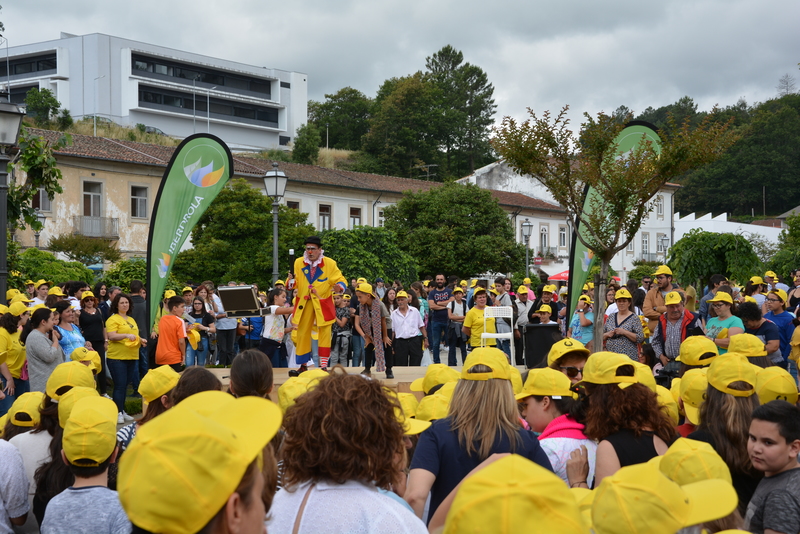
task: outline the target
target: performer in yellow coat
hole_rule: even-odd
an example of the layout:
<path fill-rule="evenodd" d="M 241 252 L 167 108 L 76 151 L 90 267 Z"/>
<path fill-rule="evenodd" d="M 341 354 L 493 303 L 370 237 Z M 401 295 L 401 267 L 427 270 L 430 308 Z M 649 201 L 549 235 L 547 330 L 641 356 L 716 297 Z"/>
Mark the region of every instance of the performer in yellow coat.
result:
<path fill-rule="evenodd" d="M 312 359 L 311 342 L 313 329 L 318 330 L 318 348 L 321 368 L 326 368 L 330 354 L 331 336 L 331 326 L 337 316 L 332 296 L 335 287 L 339 286 L 338 293 L 344 293 L 347 283 L 334 260 L 325 257 L 320 238 L 312 235 L 304 241 L 305 250 L 303 256 L 295 261 L 294 272 L 287 281 L 287 286 L 296 288 L 296 297 L 293 315 L 293 323 L 297 326 L 296 361 L 303 365 Z"/>

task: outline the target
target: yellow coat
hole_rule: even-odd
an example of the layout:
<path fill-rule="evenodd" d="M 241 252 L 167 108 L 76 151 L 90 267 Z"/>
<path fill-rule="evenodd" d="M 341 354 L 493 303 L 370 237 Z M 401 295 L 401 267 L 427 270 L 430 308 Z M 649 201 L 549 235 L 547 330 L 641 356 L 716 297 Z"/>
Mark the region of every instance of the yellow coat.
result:
<path fill-rule="evenodd" d="M 302 315 L 312 309 L 315 316 L 315 323 L 318 327 L 332 324 L 336 317 L 335 307 L 332 296 L 334 287 L 338 284 L 342 284 L 341 288 L 342 292 L 346 288 L 347 282 L 334 260 L 324 257 L 318 266 L 313 280 L 311 279 L 310 268 L 302 257 L 295 260 L 294 271 L 296 294 L 295 308 L 293 314 L 293 323 L 300 324 Z M 312 284 L 318 294 L 312 294 L 309 288 Z"/>

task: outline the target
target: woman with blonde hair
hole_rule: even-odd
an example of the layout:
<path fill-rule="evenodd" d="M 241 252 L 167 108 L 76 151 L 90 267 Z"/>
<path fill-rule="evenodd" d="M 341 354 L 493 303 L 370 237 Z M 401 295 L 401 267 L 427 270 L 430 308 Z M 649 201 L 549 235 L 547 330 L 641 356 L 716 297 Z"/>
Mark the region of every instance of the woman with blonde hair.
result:
<path fill-rule="evenodd" d="M 457 383 L 452 398 L 448 417 L 434 421 L 430 428 L 421 434 L 412 462 L 405 498 L 418 517 L 422 518 L 426 500 L 431 493 L 428 522 L 441 503 L 468 473 L 493 454 L 510 452 L 521 455 L 552 471 L 551 464 L 533 432 L 523 429 L 520 423 L 518 408 L 510 378 L 510 371 L 505 354 L 501 350 L 491 347 L 475 348 L 464 363 L 461 378 Z"/>

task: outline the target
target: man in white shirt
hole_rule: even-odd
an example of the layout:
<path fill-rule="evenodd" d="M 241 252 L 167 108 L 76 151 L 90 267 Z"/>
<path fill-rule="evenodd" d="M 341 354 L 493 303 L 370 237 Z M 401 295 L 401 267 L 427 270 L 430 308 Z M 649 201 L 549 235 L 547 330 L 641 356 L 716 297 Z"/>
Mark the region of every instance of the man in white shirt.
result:
<path fill-rule="evenodd" d="M 391 316 L 394 338 L 393 342 L 395 366 L 420 366 L 423 354 L 423 347 L 427 349 L 428 343 L 427 334 L 422 317 L 419 310 L 408 305 L 408 294 L 404 291 L 399 291 L 396 295 L 398 308 L 391 312 Z M 420 343 L 420 336 L 422 336 L 423 343 Z"/>
<path fill-rule="evenodd" d="M 524 365 L 524 336 L 522 336 L 522 325 L 528 324 L 528 313 L 533 304 L 533 300 L 529 298 L 532 293 L 524 283 L 517 289 L 517 299 L 515 303 L 517 310 L 517 319 L 514 332 L 515 338 L 515 359 L 516 365 Z"/>

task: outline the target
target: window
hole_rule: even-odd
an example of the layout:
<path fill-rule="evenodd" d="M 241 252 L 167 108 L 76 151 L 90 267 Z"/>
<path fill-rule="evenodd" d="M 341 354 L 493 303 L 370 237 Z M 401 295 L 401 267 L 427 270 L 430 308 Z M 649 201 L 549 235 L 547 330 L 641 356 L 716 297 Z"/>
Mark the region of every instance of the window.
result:
<path fill-rule="evenodd" d="M 140 186 L 131 186 L 131 217 L 136 218 L 148 218 L 148 188 Z"/>
<path fill-rule="evenodd" d="M 378 224 L 376 224 L 380 227 L 383 227 L 385 219 L 384 218 L 384 212 L 383 210 L 379 210 L 378 213 Z"/>
<path fill-rule="evenodd" d="M 290 89 L 291 87 L 290 83 L 288 82 L 282 82 L 284 81 L 280 82 L 280 86 L 281 88 L 285 88 Z"/>
<path fill-rule="evenodd" d="M 660 195 L 656 197 L 656 214 L 658 218 L 662 218 L 663 220 L 664 214 L 664 199 L 662 195 Z"/>
<path fill-rule="evenodd" d="M 567 246 L 567 231 L 566 227 L 560 226 L 559 229 L 559 247 L 564 248 L 568 247 Z"/>
<path fill-rule="evenodd" d="M 350 218 L 350 229 L 354 228 L 361 225 L 361 208 L 352 208 L 352 206 L 349 210 Z"/>
<path fill-rule="evenodd" d="M 628 244 L 626 249 L 629 254 L 633 254 L 634 252 L 634 240 L 632 239 Z"/>
<path fill-rule="evenodd" d="M 286 146 L 291 142 L 291 138 L 288 136 L 279 136 L 279 145 L 282 146 Z"/>
<path fill-rule="evenodd" d="M 27 74 L 41 72 L 53 71 L 57 69 L 57 58 L 55 53 L 50 53 L 40 56 L 23 58 L 7 61 L 4 58 L 0 63 L 0 77 L 4 78 L 8 76 L 8 67 L 12 75 L 19 74 Z"/>
<path fill-rule="evenodd" d="M 331 227 L 331 213 L 332 209 L 330 205 L 319 205 L 319 215 L 318 230 L 329 230 Z"/>
<path fill-rule="evenodd" d="M 649 233 L 642 233 L 642 254 L 649 254 Z"/>
<path fill-rule="evenodd" d="M 549 247 L 548 232 L 548 228 L 543 226 L 540 231 L 540 245 L 541 253 L 543 254 L 547 253 L 547 248 Z"/>
<path fill-rule="evenodd" d="M 41 211 L 51 211 L 51 202 L 44 188 L 39 188 L 38 194 L 34 195 L 32 202 L 32 207 Z"/>
<path fill-rule="evenodd" d="M 288 201 L 286 202 L 287 208 L 294 209 L 299 211 L 300 209 L 300 202 L 296 201 Z"/>
<path fill-rule="evenodd" d="M 667 238 L 665 234 L 657 234 L 657 253 L 664 253 L 666 252 L 667 244 Z"/>
<path fill-rule="evenodd" d="M 87 182 L 89 181 L 83 183 L 83 215 L 86 217 L 101 217 L 102 183 L 96 182 Z"/>

